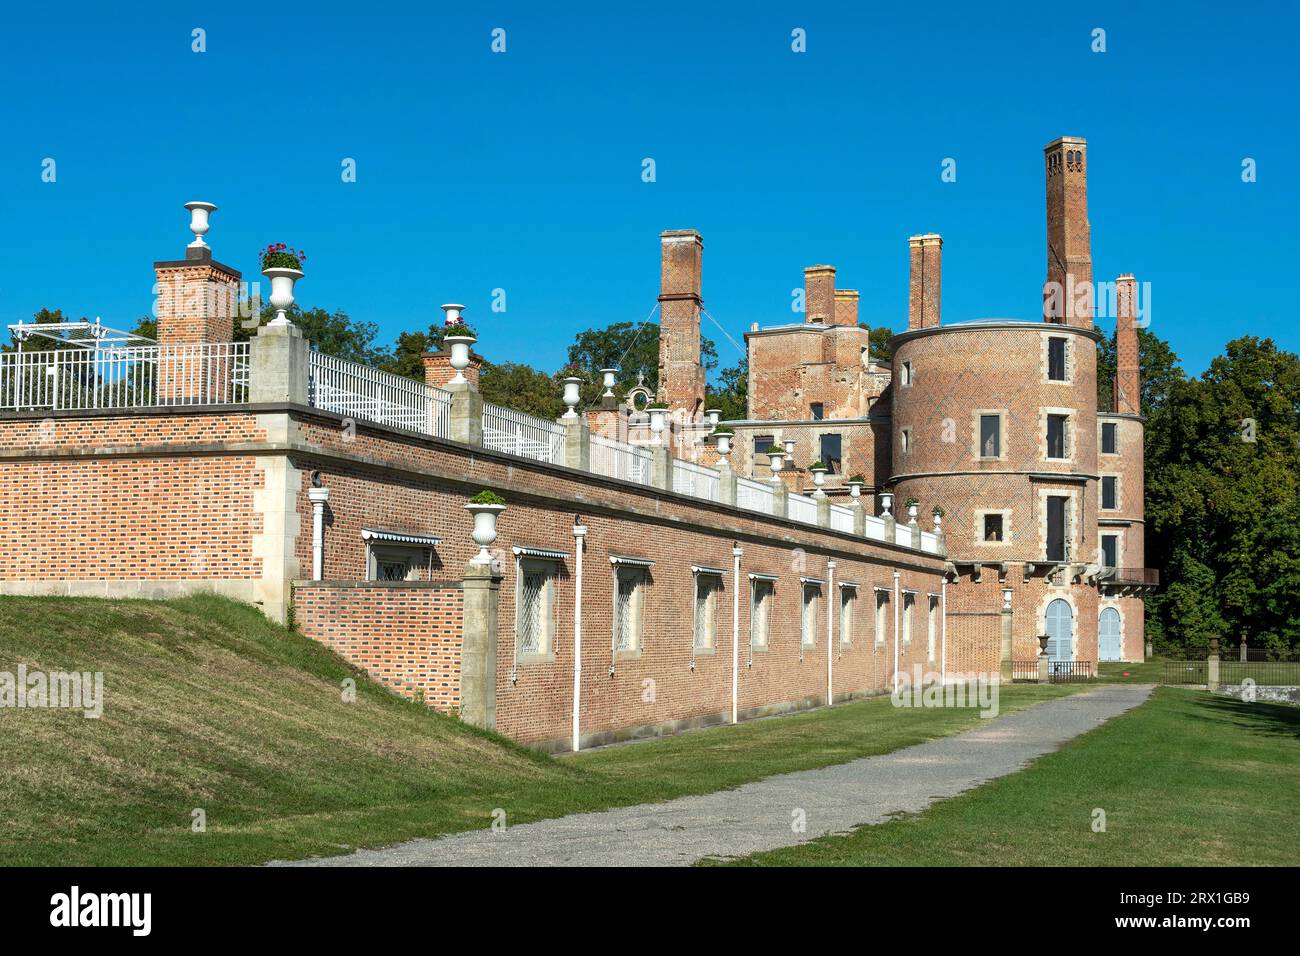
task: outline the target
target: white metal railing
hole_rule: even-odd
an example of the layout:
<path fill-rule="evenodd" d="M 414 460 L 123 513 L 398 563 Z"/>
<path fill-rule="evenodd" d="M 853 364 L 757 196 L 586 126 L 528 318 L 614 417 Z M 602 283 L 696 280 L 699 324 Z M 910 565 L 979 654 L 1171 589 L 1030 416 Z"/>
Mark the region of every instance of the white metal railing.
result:
<path fill-rule="evenodd" d="M 852 509 L 844 506 L 832 504 L 830 508 L 830 525 L 833 530 L 849 533 L 854 533 L 854 513 Z"/>
<path fill-rule="evenodd" d="M 674 459 L 672 468 L 674 492 L 686 494 L 713 501 L 717 501 L 720 493 L 720 477 L 716 470 L 681 459 Z"/>
<path fill-rule="evenodd" d="M 550 463 L 560 463 L 565 430 L 562 425 L 489 402 L 483 402 L 482 422 L 483 446 L 495 450 Z"/>
<path fill-rule="evenodd" d="M 594 473 L 642 484 L 649 484 L 651 480 L 651 454 L 647 449 L 610 439 L 597 435 L 592 435 L 590 450 L 590 470 Z"/>
<path fill-rule="evenodd" d="M 773 508 L 773 490 L 770 484 L 755 481 L 738 476 L 736 480 L 737 485 L 736 500 L 738 507 L 771 515 Z"/>
<path fill-rule="evenodd" d="M 865 536 L 871 539 L 878 540 L 883 542 L 888 540 L 886 533 L 886 527 L 884 519 L 873 515 L 865 515 Z"/>
<path fill-rule="evenodd" d="M 789 493 L 787 515 L 790 519 L 812 524 L 817 524 L 817 504 L 813 499 L 794 493 Z"/>
<path fill-rule="evenodd" d="M 895 543 L 911 547 L 911 529 L 909 525 L 902 523 L 898 523 L 895 527 Z"/>
<path fill-rule="evenodd" d="M 450 409 L 450 393 L 403 376 L 377 370 L 363 364 L 313 351 L 309 357 L 308 382 L 308 401 L 311 406 L 346 416 L 389 426 L 446 437 L 449 431 Z"/>
<path fill-rule="evenodd" d="M 248 401 L 249 343 L 210 343 L 187 345 L 113 346 L 45 351 L 0 353 L 0 409 L 95 409 L 243 403 Z"/>
<path fill-rule="evenodd" d="M 928 553 L 938 554 L 938 540 L 936 535 L 932 532 L 921 531 L 921 550 Z"/>

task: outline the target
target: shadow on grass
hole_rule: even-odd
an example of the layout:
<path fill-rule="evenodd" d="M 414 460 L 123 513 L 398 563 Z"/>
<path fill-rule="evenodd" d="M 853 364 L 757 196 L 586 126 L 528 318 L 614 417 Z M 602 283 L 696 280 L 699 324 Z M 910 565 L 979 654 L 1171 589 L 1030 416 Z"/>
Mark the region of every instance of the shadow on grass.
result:
<path fill-rule="evenodd" d="M 1262 735 L 1300 738 L 1300 706 L 1269 702 L 1246 702 L 1230 697 L 1211 694 L 1204 699 L 1204 704 L 1216 717 L 1228 720 L 1245 730 Z M 1196 717 L 1200 720 L 1212 720 L 1212 717 Z"/>

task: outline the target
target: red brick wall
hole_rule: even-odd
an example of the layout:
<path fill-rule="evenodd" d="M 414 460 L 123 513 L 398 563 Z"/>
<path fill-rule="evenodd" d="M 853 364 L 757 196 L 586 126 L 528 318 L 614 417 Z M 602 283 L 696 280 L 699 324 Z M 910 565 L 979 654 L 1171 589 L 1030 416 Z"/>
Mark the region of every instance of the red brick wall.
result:
<path fill-rule="evenodd" d="M 422 585 L 377 584 L 353 586 L 299 582 L 294 586 L 294 622 L 296 630 L 326 645 L 394 691 L 444 711 L 455 711 L 460 703 L 462 612 L 461 592 L 458 583 Z"/>

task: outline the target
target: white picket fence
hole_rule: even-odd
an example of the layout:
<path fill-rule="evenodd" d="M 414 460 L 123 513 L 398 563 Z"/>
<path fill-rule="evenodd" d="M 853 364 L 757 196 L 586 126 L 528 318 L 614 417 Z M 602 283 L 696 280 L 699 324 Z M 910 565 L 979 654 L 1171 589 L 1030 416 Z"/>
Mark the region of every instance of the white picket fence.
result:
<path fill-rule="evenodd" d="M 311 406 L 352 418 L 443 437 L 449 434 L 450 393 L 403 376 L 377 370 L 363 364 L 312 351 L 309 358 L 308 377 L 308 399 Z"/>
<path fill-rule="evenodd" d="M 647 449 L 592 434 L 590 450 L 590 470 L 594 473 L 642 484 L 649 484 L 651 480 L 651 454 Z"/>
<path fill-rule="evenodd" d="M 490 449 L 549 463 L 561 463 L 565 429 L 559 424 L 489 402 L 484 402 L 482 417 L 483 446 Z"/>
<path fill-rule="evenodd" d="M 248 401 L 249 347 L 248 342 L 181 345 L 123 346 L 0 353 L 0 408 L 16 410 L 102 409 L 243 403 Z"/>

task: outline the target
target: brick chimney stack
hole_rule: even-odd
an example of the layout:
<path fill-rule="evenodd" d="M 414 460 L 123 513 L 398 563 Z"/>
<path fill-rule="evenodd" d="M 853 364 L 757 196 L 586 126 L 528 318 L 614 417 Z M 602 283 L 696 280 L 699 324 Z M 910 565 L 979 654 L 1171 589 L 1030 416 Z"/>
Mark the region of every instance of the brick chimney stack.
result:
<path fill-rule="evenodd" d="M 1114 407 L 1117 412 L 1141 415 L 1139 343 L 1136 322 L 1136 278 L 1131 274 L 1119 275 L 1116 281 L 1117 318 L 1116 333 L 1116 375 L 1114 381 Z"/>
<path fill-rule="evenodd" d="M 835 267 L 828 265 L 815 265 L 804 269 L 805 305 L 805 323 L 834 324 L 835 290 Z"/>
<path fill-rule="evenodd" d="M 216 208 L 213 204 L 193 202 L 185 206 L 192 211 L 191 228 L 197 238 L 186 247 L 186 259 L 155 261 L 156 287 L 155 313 L 157 324 L 157 337 L 160 345 L 232 342 L 234 313 L 239 293 L 241 273 L 214 260 L 211 249 L 202 239 L 209 229 L 208 217 Z"/>
<path fill-rule="evenodd" d="M 1060 137 L 1045 147 L 1047 231 L 1047 276 L 1044 288 L 1044 321 L 1088 328 L 1092 327 L 1093 298 L 1090 247 L 1090 231 L 1087 213 L 1087 171 L 1086 140 L 1078 137 Z"/>
<path fill-rule="evenodd" d="M 854 327 L 858 326 L 858 316 L 859 294 L 856 290 L 836 289 L 834 295 L 833 319 L 835 325 Z"/>
<path fill-rule="evenodd" d="M 705 392 L 705 376 L 700 360 L 701 346 L 700 323 L 703 238 L 696 230 L 665 230 L 661 235 L 660 348 L 657 400 L 675 410 L 682 409 L 692 419 L 699 418 L 703 411 Z"/>
<path fill-rule="evenodd" d="M 909 279 L 909 330 L 938 326 L 940 321 L 942 237 L 936 233 L 909 237 L 910 260 Z"/>

